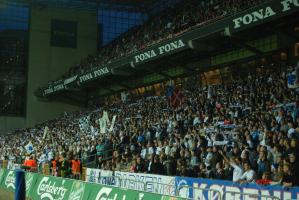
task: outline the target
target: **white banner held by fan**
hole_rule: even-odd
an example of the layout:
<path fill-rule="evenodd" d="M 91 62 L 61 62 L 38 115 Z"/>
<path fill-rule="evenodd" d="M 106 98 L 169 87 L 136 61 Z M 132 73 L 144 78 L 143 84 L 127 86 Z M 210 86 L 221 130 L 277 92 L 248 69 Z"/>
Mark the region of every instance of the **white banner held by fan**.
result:
<path fill-rule="evenodd" d="M 109 129 L 109 132 L 112 132 L 114 128 L 114 126 L 116 119 L 116 115 L 114 115 L 112 119 L 111 125 Z"/>

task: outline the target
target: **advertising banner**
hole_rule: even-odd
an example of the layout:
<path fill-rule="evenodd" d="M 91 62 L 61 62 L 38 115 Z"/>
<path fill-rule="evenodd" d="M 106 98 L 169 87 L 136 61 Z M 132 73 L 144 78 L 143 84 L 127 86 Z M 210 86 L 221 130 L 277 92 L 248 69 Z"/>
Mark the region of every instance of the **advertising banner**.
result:
<path fill-rule="evenodd" d="M 135 173 L 123 172 L 115 171 L 114 177 L 115 175 L 116 186 L 121 186 L 119 187 L 124 188 L 131 189 L 141 191 L 145 191 L 147 192 L 174 196 L 175 194 L 175 187 L 174 181 L 175 183 L 175 177 L 166 176 L 150 174 Z"/>
<path fill-rule="evenodd" d="M 38 174 L 32 173 L 26 172 L 28 173 L 25 173 L 26 189 L 26 196 L 29 196 L 30 195 L 33 188 L 36 183 L 36 182 L 38 178 Z"/>
<path fill-rule="evenodd" d="M 86 183 L 81 181 L 73 181 L 72 187 L 70 192 L 68 200 L 82 200 L 84 199 Z"/>
<path fill-rule="evenodd" d="M 86 184 L 86 189 L 84 197 L 84 199 L 93 200 L 145 200 L 178 200 L 182 198 L 180 198 L 170 197 L 157 194 L 153 194 L 141 191 L 136 191 L 132 190 L 122 189 L 114 187 L 104 186 L 96 184 L 95 184 L 90 183 Z"/>
<path fill-rule="evenodd" d="M 264 200 L 268 199 L 275 200 L 288 200 L 299 199 L 299 188 L 284 188 L 280 186 L 262 186 L 255 184 L 240 184 L 229 181 L 214 180 L 194 178 L 180 177 L 176 177 L 175 185 L 176 185 L 178 196 L 186 198 L 206 200 L 210 199 L 217 200 L 231 200 L 229 199 L 247 200 L 251 199 Z"/>
<path fill-rule="evenodd" d="M 12 170 L 5 170 L 5 171 L 1 185 L 2 188 L 7 189 L 11 191 L 14 191 L 15 189 L 15 172 Z"/>
<path fill-rule="evenodd" d="M 87 182 L 103 184 L 104 185 L 115 185 L 115 178 L 113 176 L 113 172 L 108 170 L 95 169 L 87 168 L 86 171 L 86 179 L 85 179 Z"/>
<path fill-rule="evenodd" d="M 6 174 L 7 170 L 5 169 L 0 168 L 0 186 L 2 186 L 2 182 Z"/>
<path fill-rule="evenodd" d="M 34 199 L 42 199 L 46 200 L 51 199 L 55 199 L 60 200 L 69 199 L 70 193 L 71 190 L 73 185 L 73 181 L 68 179 L 64 179 L 56 177 L 51 177 L 40 175 L 39 174 L 36 183 L 28 196 Z"/>
<path fill-rule="evenodd" d="M 240 200 L 265 200 L 269 199 L 274 200 L 292 200 L 299 199 L 299 187 L 285 188 L 279 185 L 262 186 L 255 184 L 240 184 L 229 181 L 182 177 L 174 177 L 154 175 L 123 172 L 115 172 L 115 176 L 114 187 L 100 184 L 84 182 L 75 180 L 44 176 L 40 174 L 30 173 L 26 172 L 26 191 L 27 197 L 36 200 L 110 200 L 130 200 L 134 199 L 147 200 L 174 200 L 178 199 L 223 200 L 229 200 L 233 199 Z M 15 191 L 15 172 L 7 170 L 0 170 L 0 187 L 7 190 Z M 100 174 L 111 175 L 112 171 L 89 169 L 88 174 L 94 174 L 98 177 L 105 177 Z M 95 178 L 96 181 L 102 179 Z M 178 197 L 170 197 L 172 196 L 180 196 Z M 121 186 L 121 188 L 115 186 Z"/>
<path fill-rule="evenodd" d="M 13 170 L 3 170 L 3 168 L 0 172 L 0 178 L 1 188 L 8 189 L 6 190 L 14 191 L 15 189 L 15 171 Z M 28 195 L 32 189 L 37 180 L 38 176 L 37 174 L 31 173 L 25 173 L 26 189 L 26 196 L 28 196 Z"/>

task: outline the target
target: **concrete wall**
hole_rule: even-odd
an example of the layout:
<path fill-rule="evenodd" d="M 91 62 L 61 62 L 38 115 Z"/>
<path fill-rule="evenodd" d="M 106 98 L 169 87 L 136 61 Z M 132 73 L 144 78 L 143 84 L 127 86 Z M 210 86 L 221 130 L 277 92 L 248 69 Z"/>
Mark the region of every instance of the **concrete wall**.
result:
<path fill-rule="evenodd" d="M 37 123 L 53 118 L 54 118 L 64 111 L 72 111 L 80 109 L 77 107 L 57 102 L 48 102 L 40 101 L 35 97 L 34 92 L 37 88 L 45 84 L 50 80 L 54 80 L 58 78 L 69 69 L 69 67 L 78 63 L 89 54 L 95 54 L 97 43 L 97 33 L 96 12 L 90 11 L 47 9 L 32 8 L 30 19 L 29 53 L 27 99 L 27 109 L 26 118 L 0 118 L 0 132 L 7 131 L 16 128 L 25 127 L 30 127 Z M 77 21 L 77 48 L 71 48 L 53 47 L 50 45 L 51 29 L 51 19 L 67 20 L 72 21 Z"/>

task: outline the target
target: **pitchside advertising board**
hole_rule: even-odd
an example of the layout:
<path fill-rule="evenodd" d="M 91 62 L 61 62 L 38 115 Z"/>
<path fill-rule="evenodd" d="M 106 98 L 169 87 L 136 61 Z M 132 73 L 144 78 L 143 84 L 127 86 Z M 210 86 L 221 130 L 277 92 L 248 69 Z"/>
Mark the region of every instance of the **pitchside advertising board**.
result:
<path fill-rule="evenodd" d="M 86 181 L 90 182 L 95 183 L 113 186 L 140 191 L 142 191 L 164 195 L 175 196 L 175 187 L 174 189 L 175 177 L 156 175 L 150 174 L 136 173 L 122 172 L 116 171 L 114 172 L 106 170 L 95 169 L 87 168 L 86 173 Z"/>
<path fill-rule="evenodd" d="M 3 170 L 3 168 L 0 172 L 0 187 L 6 189 L 10 191 L 14 191 L 15 189 L 15 172 L 13 171 Z M 26 197 L 30 193 L 32 189 L 34 184 L 36 183 L 38 176 L 37 174 L 31 173 L 27 173 L 25 174 L 26 188 Z"/>
<path fill-rule="evenodd" d="M 256 184 L 239 184 L 228 181 L 214 180 L 194 178 L 180 177 L 176 177 L 175 185 L 178 190 L 178 196 L 192 199 L 209 200 L 209 199 L 218 200 L 222 199 L 229 200 L 233 199 L 234 200 L 270 200 L 294 200 L 299 199 L 299 188 L 284 188 L 280 186 L 260 186 Z M 222 198 L 218 197 L 221 196 Z"/>
<path fill-rule="evenodd" d="M 232 199 L 237 200 L 269 200 L 269 197 L 276 197 L 276 199 L 283 200 L 292 200 L 299 199 L 299 188 L 284 188 L 280 186 L 261 186 L 254 184 L 239 184 L 228 181 L 214 180 L 194 178 L 164 176 L 148 174 L 123 172 L 115 172 L 97 169 L 89 169 L 88 167 L 86 175 L 86 180 L 96 183 L 106 184 L 123 188 L 156 193 L 164 195 L 178 196 L 184 198 L 206 200 L 228 200 Z M 256 195 L 260 197 L 258 199 Z"/>
<path fill-rule="evenodd" d="M 85 180 L 88 182 L 101 184 L 106 185 L 110 185 L 114 186 L 116 185 L 114 175 L 113 177 L 114 173 L 112 171 L 106 170 L 97 169 L 87 168 L 86 171 L 86 176 Z"/>
<path fill-rule="evenodd" d="M 122 189 L 115 187 L 105 186 L 100 184 L 96 184 L 55 177 L 44 176 L 40 174 L 26 173 L 26 196 L 34 200 L 177 200 L 183 200 L 183 198 L 175 198 L 163 195 L 155 194 L 142 191 Z M 13 192 L 15 189 L 15 178 L 14 171 L 4 170 L 0 170 L 0 179 L 1 183 L 0 186 L 1 188 L 9 190 Z"/>
<path fill-rule="evenodd" d="M 121 186 L 119 187 L 124 188 L 136 190 L 143 191 L 160 194 L 174 196 L 175 194 L 175 189 L 174 185 L 175 181 L 175 177 L 166 176 L 150 174 L 136 173 L 123 172 L 115 171 L 114 176 L 115 176 L 116 186 Z"/>
<path fill-rule="evenodd" d="M 228 181 L 213 180 L 194 178 L 161 176 L 157 175 L 141 174 L 137 174 L 122 172 L 114 172 L 115 182 L 110 182 L 113 186 L 104 185 L 54 177 L 50 177 L 32 173 L 26 173 L 26 196 L 34 200 L 121 200 L 169 200 L 182 199 L 219 200 L 257 200 L 273 200 L 277 199 L 282 200 L 292 200 L 299 199 L 299 188 L 284 188 L 280 186 L 259 186 L 255 184 L 238 184 Z M 15 178 L 14 171 L 4 170 L 0 170 L 0 187 L 7 190 L 14 191 Z M 117 177 L 130 178 L 126 185 L 122 185 L 122 189 L 118 187 Z M 144 190 L 138 183 L 146 182 L 145 180 L 151 180 L 159 183 L 150 185 Z M 176 193 L 179 197 L 173 197 L 163 194 L 153 194 L 160 193 L 172 194 L 175 187 Z M 161 183 L 172 183 L 168 189 L 163 188 Z M 104 172 L 109 174 L 109 171 Z M 94 170 L 89 170 L 89 172 Z M 149 190 L 152 192 L 147 192 Z"/>

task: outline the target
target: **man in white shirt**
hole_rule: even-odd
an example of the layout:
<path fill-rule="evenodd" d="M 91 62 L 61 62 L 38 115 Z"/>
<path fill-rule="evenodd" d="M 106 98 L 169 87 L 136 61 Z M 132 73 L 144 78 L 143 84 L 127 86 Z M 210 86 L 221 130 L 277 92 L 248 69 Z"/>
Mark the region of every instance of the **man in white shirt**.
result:
<path fill-rule="evenodd" d="M 229 162 L 232 167 L 234 168 L 233 173 L 233 182 L 235 182 L 239 181 L 243 174 L 243 171 L 240 160 L 239 158 L 232 158 L 230 162 Z"/>
<path fill-rule="evenodd" d="M 251 183 L 255 182 L 256 178 L 256 174 L 254 170 L 252 170 L 250 164 L 248 162 L 244 162 L 246 163 L 243 163 L 243 166 L 245 171 L 238 182 L 243 183 Z"/>
<path fill-rule="evenodd" d="M 235 158 L 231 158 L 231 160 L 228 159 L 220 149 L 219 152 L 222 156 L 223 156 L 224 160 L 228 163 L 234 168 L 233 173 L 233 182 L 236 182 L 240 180 L 243 174 L 243 170 L 242 168 L 240 159 L 236 157 Z"/>

